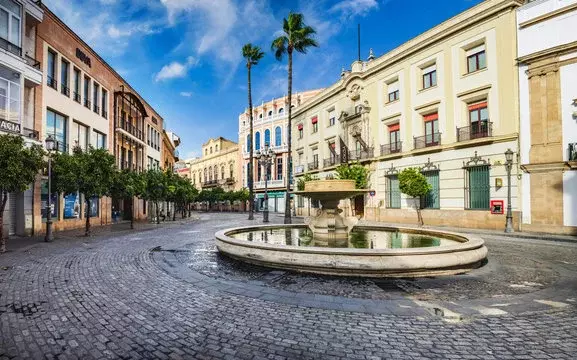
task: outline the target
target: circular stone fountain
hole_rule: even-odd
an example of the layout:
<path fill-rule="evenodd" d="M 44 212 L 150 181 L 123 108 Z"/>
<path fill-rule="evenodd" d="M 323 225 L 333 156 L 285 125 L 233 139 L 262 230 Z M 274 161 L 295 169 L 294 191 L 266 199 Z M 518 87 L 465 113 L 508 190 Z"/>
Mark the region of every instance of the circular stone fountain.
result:
<path fill-rule="evenodd" d="M 480 266 L 487 255 L 487 250 L 482 239 L 471 235 L 409 227 L 371 226 L 356 226 L 358 219 L 354 217 L 343 217 L 338 206 L 340 200 L 353 197 L 367 192 L 367 190 L 356 190 L 352 180 L 320 180 L 306 183 L 305 190 L 296 193 L 321 202 L 321 208 L 317 216 L 310 218 L 307 225 L 281 225 L 253 226 L 223 230 L 216 233 L 216 245 L 220 252 L 235 259 L 250 263 L 274 268 L 321 274 L 378 277 L 410 277 L 455 274 L 462 273 Z"/>

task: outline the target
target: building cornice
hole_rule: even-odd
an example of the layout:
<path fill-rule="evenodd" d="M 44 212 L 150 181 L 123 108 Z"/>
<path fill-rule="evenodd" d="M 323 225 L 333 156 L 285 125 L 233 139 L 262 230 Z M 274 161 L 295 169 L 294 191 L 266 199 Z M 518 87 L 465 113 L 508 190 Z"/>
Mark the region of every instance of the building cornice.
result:
<path fill-rule="evenodd" d="M 455 35 L 456 33 L 469 30 L 476 24 L 484 22 L 499 15 L 504 12 L 513 10 L 523 5 L 524 0 L 487 0 L 447 20 L 390 51 L 371 62 L 369 66 L 366 70 L 359 72 L 353 72 L 343 79 L 341 79 L 308 102 L 304 105 L 294 111 L 293 116 L 298 116 L 306 111 L 345 90 L 350 78 L 364 80 L 385 69 L 392 66 L 417 53 L 433 46 L 447 38 Z"/>
<path fill-rule="evenodd" d="M 532 26 L 537 24 L 551 19 L 565 14 L 569 12 L 577 10 L 577 3 L 575 3 L 558 9 L 554 11 L 550 12 L 526 21 L 519 23 L 519 28 L 521 29 Z"/>
<path fill-rule="evenodd" d="M 527 64 L 546 59 L 558 57 L 577 51 L 577 41 L 572 42 L 564 44 L 542 50 L 537 52 L 522 56 L 517 59 L 518 63 L 523 64 Z"/>

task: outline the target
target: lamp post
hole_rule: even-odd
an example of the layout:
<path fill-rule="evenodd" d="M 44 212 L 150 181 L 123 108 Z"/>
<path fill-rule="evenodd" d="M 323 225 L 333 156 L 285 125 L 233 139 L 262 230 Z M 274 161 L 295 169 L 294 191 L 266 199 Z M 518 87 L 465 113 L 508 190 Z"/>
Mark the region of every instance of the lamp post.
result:
<path fill-rule="evenodd" d="M 275 156 L 275 152 L 271 150 L 268 143 L 266 143 L 263 152 L 257 151 L 256 156 L 258 160 L 259 166 L 264 166 L 265 170 L 265 193 L 264 198 L 263 219 L 264 224 L 269 222 L 268 196 L 268 176 L 270 167 Z"/>
<path fill-rule="evenodd" d="M 505 153 L 506 160 L 505 165 L 507 173 L 508 184 L 507 187 L 508 190 L 507 195 L 507 207 L 506 222 L 505 233 L 512 233 L 514 232 L 512 220 L 511 192 L 511 173 L 513 162 L 513 158 L 514 152 L 509 148 Z"/>
<path fill-rule="evenodd" d="M 46 227 L 45 242 L 53 242 L 52 224 L 53 224 L 52 220 L 51 181 L 52 172 L 51 169 L 51 153 L 56 147 L 56 141 L 50 134 L 45 140 L 45 146 L 48 153 L 48 197 L 46 210 L 47 212 L 46 218 L 47 216 Z"/>

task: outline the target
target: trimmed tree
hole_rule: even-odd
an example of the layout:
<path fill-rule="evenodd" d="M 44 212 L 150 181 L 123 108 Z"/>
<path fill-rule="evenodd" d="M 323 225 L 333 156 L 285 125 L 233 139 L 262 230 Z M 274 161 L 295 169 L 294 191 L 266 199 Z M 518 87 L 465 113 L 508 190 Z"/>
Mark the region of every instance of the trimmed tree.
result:
<path fill-rule="evenodd" d="M 368 180 L 369 170 L 365 167 L 359 164 L 341 164 L 335 169 L 338 180 L 354 180 L 356 189 L 368 189 Z"/>
<path fill-rule="evenodd" d="M 290 183 L 292 160 L 291 150 L 292 146 L 292 90 L 293 52 L 296 51 L 305 55 L 310 47 L 318 47 L 318 42 L 313 38 L 316 32 L 311 26 L 307 26 L 304 22 L 304 18 L 303 14 L 290 12 L 287 18 L 283 19 L 282 35 L 273 40 L 270 50 L 274 51 L 276 59 L 280 61 L 286 54 L 288 58 L 288 105 L 287 136 L 288 154 L 286 175 L 288 179 L 286 187 L 285 214 L 284 223 L 288 224 L 292 223 L 290 209 Z"/>
<path fill-rule="evenodd" d="M 407 168 L 400 172 L 398 176 L 400 191 L 410 197 L 415 199 L 414 203 L 418 218 L 418 222 L 421 226 L 424 224 L 421 212 L 420 199 L 432 190 L 432 186 L 427 181 L 426 177 L 416 168 Z"/>
<path fill-rule="evenodd" d="M 55 155 L 52 168 L 53 186 L 57 192 L 65 194 L 72 194 L 78 192 L 83 195 L 86 207 L 86 213 L 85 236 L 90 236 L 91 232 L 91 223 L 90 225 L 91 211 L 90 200 L 95 197 L 99 199 L 110 194 L 116 174 L 115 159 L 106 149 L 97 149 L 90 147 L 86 152 L 77 146 L 73 151 L 73 155 L 66 153 L 58 153 Z"/>
<path fill-rule="evenodd" d="M 155 205 L 155 210 L 156 214 L 157 224 L 160 224 L 159 202 L 164 201 L 167 197 L 167 189 L 166 178 L 165 174 L 161 170 L 155 169 L 150 169 L 144 172 L 145 186 L 144 198 L 148 201 L 152 201 Z"/>
<path fill-rule="evenodd" d="M 134 203 L 135 197 L 141 198 L 144 195 L 146 186 L 144 175 L 140 173 L 126 169 L 119 172 L 116 172 L 111 190 L 111 194 L 116 197 L 124 199 L 130 199 L 131 203 L 130 229 L 134 229 L 135 208 Z"/>
<path fill-rule="evenodd" d="M 32 184 L 45 163 L 43 159 L 45 153 L 42 147 L 38 145 L 34 145 L 27 147 L 22 137 L 11 135 L 0 135 L 0 253 L 6 252 L 6 239 L 3 233 L 3 216 L 7 202 L 9 193 L 16 192 L 23 192 Z"/>

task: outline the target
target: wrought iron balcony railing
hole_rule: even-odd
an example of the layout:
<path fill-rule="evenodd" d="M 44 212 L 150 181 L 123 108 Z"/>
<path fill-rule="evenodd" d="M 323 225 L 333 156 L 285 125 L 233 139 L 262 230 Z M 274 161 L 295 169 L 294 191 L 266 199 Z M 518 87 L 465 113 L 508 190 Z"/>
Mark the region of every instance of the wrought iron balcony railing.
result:
<path fill-rule="evenodd" d="M 81 103 L 81 96 L 78 92 L 74 91 L 73 94 L 73 100 L 77 102 L 77 103 Z"/>
<path fill-rule="evenodd" d="M 324 167 L 328 167 L 338 165 L 340 162 L 340 156 L 338 155 L 334 155 L 324 160 L 323 159 Z"/>
<path fill-rule="evenodd" d="M 353 161 L 369 159 L 374 157 L 374 147 L 370 147 L 366 149 L 352 150 L 349 151 L 349 161 Z"/>
<path fill-rule="evenodd" d="M 28 65 L 38 70 L 41 70 L 40 63 L 39 61 L 33 58 L 26 54 L 24 57 L 25 60 Z"/>
<path fill-rule="evenodd" d="M 139 139 L 143 141 L 143 131 L 139 129 L 132 124 L 126 121 L 121 120 L 117 125 L 117 128 L 125 131 Z"/>
<path fill-rule="evenodd" d="M 56 90 L 57 90 L 57 80 L 49 76 L 47 76 L 47 85 L 52 88 Z"/>
<path fill-rule="evenodd" d="M 218 185 L 218 180 L 211 180 L 204 182 L 202 185 L 202 187 L 213 187 Z"/>
<path fill-rule="evenodd" d="M 414 149 L 420 149 L 434 146 L 441 145 L 441 133 L 435 133 L 431 134 L 428 134 L 423 136 L 415 137 L 414 138 Z"/>
<path fill-rule="evenodd" d="M 108 118 L 108 114 L 106 110 L 102 110 L 102 117 L 107 118 Z"/>
<path fill-rule="evenodd" d="M 484 121 L 476 122 L 468 126 L 457 128 L 457 140 L 458 142 L 476 139 L 481 138 L 492 137 L 492 122 Z"/>
<path fill-rule="evenodd" d="M 402 152 L 402 142 L 397 142 L 391 143 L 389 144 L 381 145 L 381 155 L 388 155 Z"/>
<path fill-rule="evenodd" d="M 100 107 L 95 104 L 94 103 L 93 110 L 95 113 L 100 113 Z"/>
<path fill-rule="evenodd" d="M 70 90 L 66 85 L 62 84 L 61 85 L 61 93 L 66 96 L 70 96 Z"/>
<path fill-rule="evenodd" d="M 310 163 L 308 163 L 308 170 L 310 171 L 319 169 L 319 163 L 318 161 L 314 161 Z"/>

